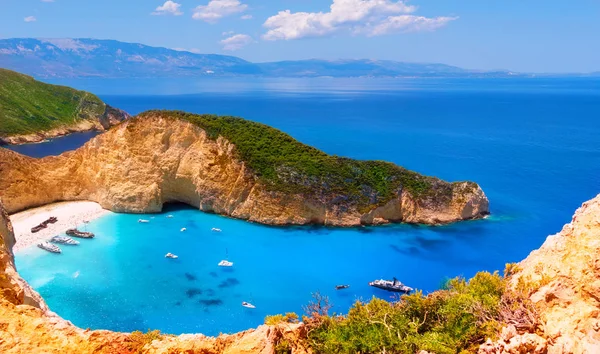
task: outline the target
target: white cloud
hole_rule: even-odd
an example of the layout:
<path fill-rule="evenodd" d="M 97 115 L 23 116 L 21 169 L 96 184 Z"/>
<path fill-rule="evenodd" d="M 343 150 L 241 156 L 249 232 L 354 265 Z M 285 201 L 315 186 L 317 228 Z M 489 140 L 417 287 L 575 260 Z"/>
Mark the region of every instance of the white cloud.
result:
<path fill-rule="evenodd" d="M 222 36 L 230 36 L 234 34 L 236 32 L 232 31 L 224 31 L 226 32 L 222 32 Z"/>
<path fill-rule="evenodd" d="M 34 16 L 27 16 L 29 17 L 25 17 L 24 20 L 26 22 L 33 22 L 37 21 L 36 17 Z"/>
<path fill-rule="evenodd" d="M 328 12 L 299 12 L 293 13 L 289 10 L 281 11 L 277 14 L 267 19 L 263 25 L 269 30 L 262 37 L 266 40 L 288 40 L 309 37 L 316 37 L 329 35 L 337 32 L 344 31 L 356 34 L 362 34 L 373 36 L 396 32 L 424 31 L 438 28 L 455 19 L 454 17 L 444 17 L 430 18 L 412 15 L 417 9 L 415 6 L 407 5 L 403 0 L 334 0 Z"/>
<path fill-rule="evenodd" d="M 243 34 L 236 34 L 232 36 L 222 40 L 220 42 L 223 47 L 223 50 L 232 51 L 238 50 L 247 45 L 253 42 L 253 39 L 249 35 Z"/>
<path fill-rule="evenodd" d="M 210 0 L 208 4 L 199 6 L 194 9 L 193 19 L 200 20 L 211 23 L 215 23 L 222 18 L 230 15 L 246 11 L 248 5 L 242 3 L 238 0 Z"/>
<path fill-rule="evenodd" d="M 253 16 L 249 14 L 248 14 L 241 16 L 240 19 L 245 20 L 249 20 L 253 18 Z"/>
<path fill-rule="evenodd" d="M 366 26 L 364 29 L 368 36 L 374 36 L 397 32 L 407 32 L 428 31 L 432 31 L 445 25 L 449 22 L 458 19 L 458 17 L 443 17 L 429 18 L 421 16 L 405 15 L 401 15 L 399 16 L 391 16 L 374 26 Z"/>
<path fill-rule="evenodd" d="M 183 14 L 184 13 L 180 11 L 181 4 L 175 2 L 170 0 L 167 0 L 162 6 L 158 6 L 155 10 L 155 11 L 150 14 L 155 15 L 173 15 L 178 16 Z"/>

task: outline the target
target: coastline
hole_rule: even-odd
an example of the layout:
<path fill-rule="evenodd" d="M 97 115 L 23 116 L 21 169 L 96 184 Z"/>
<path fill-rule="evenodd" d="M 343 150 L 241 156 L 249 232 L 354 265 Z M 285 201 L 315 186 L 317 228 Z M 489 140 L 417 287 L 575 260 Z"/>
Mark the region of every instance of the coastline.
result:
<path fill-rule="evenodd" d="M 13 254 L 34 245 L 41 241 L 45 241 L 54 236 L 62 234 L 67 230 L 76 226 L 80 227 L 85 221 L 90 221 L 101 217 L 110 214 L 111 212 L 102 208 L 98 203 L 87 201 L 75 201 L 71 202 L 61 202 L 30 209 L 10 215 L 10 219 L 12 223 L 16 240 L 16 244 L 13 248 Z M 31 233 L 31 228 L 46 220 L 52 216 L 57 217 L 58 221 L 54 224 L 48 224 L 48 227 L 36 233 Z"/>

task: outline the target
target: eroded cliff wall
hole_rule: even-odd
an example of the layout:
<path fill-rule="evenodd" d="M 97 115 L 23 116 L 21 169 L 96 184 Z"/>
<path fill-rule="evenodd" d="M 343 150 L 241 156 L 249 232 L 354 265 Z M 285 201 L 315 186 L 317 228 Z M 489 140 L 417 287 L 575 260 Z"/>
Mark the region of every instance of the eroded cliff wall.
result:
<path fill-rule="evenodd" d="M 364 210 L 343 202 L 345 196 L 336 194 L 313 195 L 286 193 L 269 190 L 238 156 L 235 146 L 223 138 L 211 139 L 204 130 L 186 121 L 153 115 L 130 120 L 97 137 L 78 150 L 55 157 L 32 159 L 0 148 L 0 188 L 7 209 L 10 213 L 58 201 L 77 200 L 89 200 L 99 202 L 104 208 L 117 212 L 141 213 L 160 212 L 164 203 L 176 201 L 187 203 L 202 210 L 256 222 L 275 225 L 294 224 L 320 224 L 344 226 L 398 222 L 437 224 L 481 217 L 488 213 L 488 200 L 480 187 L 473 183 L 448 183 L 437 180 L 436 187 L 451 191 L 442 198 L 435 196 L 416 196 L 405 190 L 398 191 L 394 198 L 385 204 Z"/>

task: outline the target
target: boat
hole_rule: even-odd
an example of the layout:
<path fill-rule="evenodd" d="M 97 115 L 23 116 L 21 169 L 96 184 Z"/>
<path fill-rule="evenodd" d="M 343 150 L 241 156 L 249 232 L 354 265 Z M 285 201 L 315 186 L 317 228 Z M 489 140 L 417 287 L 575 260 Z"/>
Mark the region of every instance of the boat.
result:
<path fill-rule="evenodd" d="M 50 217 L 47 221 L 48 223 L 52 223 L 53 224 L 57 222 L 57 218 L 55 217 Z"/>
<path fill-rule="evenodd" d="M 242 302 L 242 306 L 248 308 L 254 309 L 257 307 L 252 304 L 247 302 L 246 302 Z"/>
<path fill-rule="evenodd" d="M 175 216 L 171 215 L 167 215 L 167 218 L 172 218 Z"/>
<path fill-rule="evenodd" d="M 144 219 L 140 219 L 139 218 L 138 223 L 148 223 L 151 221 L 149 220 Z"/>
<path fill-rule="evenodd" d="M 349 285 L 336 285 L 335 288 L 336 290 L 340 290 L 349 288 L 351 286 Z"/>
<path fill-rule="evenodd" d="M 218 228 L 212 228 L 211 231 L 216 232 L 222 232 L 222 230 Z"/>
<path fill-rule="evenodd" d="M 233 262 L 230 262 L 226 260 L 223 260 L 218 263 L 218 266 L 223 267 L 231 267 L 233 266 Z"/>
<path fill-rule="evenodd" d="M 54 236 L 50 241 L 50 242 L 62 244 L 71 245 L 78 245 L 79 243 L 79 241 L 77 241 L 69 237 L 65 236 Z"/>
<path fill-rule="evenodd" d="M 77 229 L 70 229 L 66 231 L 66 233 L 67 235 L 81 238 L 93 238 L 96 236 L 92 233 L 88 232 L 82 232 Z"/>
<path fill-rule="evenodd" d="M 405 285 L 399 281 L 394 277 L 393 281 L 380 279 L 381 280 L 376 280 L 369 283 L 370 286 L 389 291 L 393 292 L 410 293 L 414 289 Z"/>
<path fill-rule="evenodd" d="M 165 258 L 177 259 L 178 257 L 178 256 L 171 253 L 167 253 L 165 256 Z"/>
<path fill-rule="evenodd" d="M 184 232 L 188 229 L 184 228 L 183 228 L 179 231 Z"/>
<path fill-rule="evenodd" d="M 32 228 L 31 231 L 32 233 L 36 233 L 46 228 L 48 226 L 44 225 L 40 224 L 41 225 L 38 225 Z"/>
<path fill-rule="evenodd" d="M 59 247 L 48 242 L 43 242 L 37 245 L 40 248 L 52 253 L 60 253 L 62 252 L 60 248 Z"/>

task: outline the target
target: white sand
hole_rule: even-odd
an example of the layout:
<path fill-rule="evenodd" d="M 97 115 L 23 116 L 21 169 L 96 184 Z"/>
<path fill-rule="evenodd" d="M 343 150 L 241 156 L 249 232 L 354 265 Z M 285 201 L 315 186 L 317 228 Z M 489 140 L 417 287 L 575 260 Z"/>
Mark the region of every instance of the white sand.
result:
<path fill-rule="evenodd" d="M 15 232 L 16 242 L 12 252 L 18 252 L 28 247 L 49 239 L 54 236 L 62 234 L 67 230 L 74 227 L 81 227 L 85 221 L 90 221 L 110 213 L 110 211 L 104 209 L 98 204 L 94 202 L 82 201 L 74 202 L 62 202 L 31 209 L 11 215 L 10 218 Z M 31 233 L 31 228 L 36 226 L 47 219 L 52 216 L 57 217 L 58 221 L 53 224 L 48 223 L 48 227 L 36 233 Z"/>

